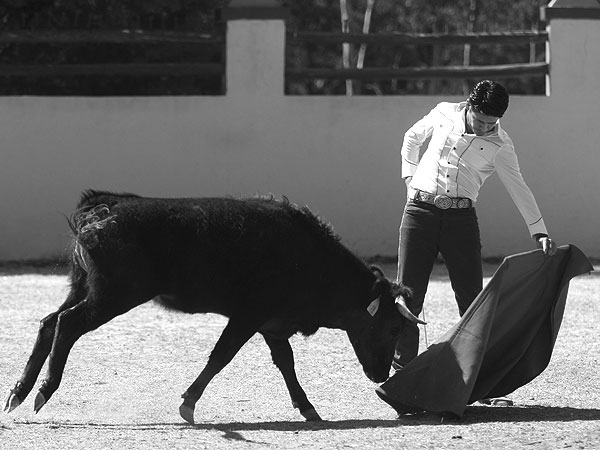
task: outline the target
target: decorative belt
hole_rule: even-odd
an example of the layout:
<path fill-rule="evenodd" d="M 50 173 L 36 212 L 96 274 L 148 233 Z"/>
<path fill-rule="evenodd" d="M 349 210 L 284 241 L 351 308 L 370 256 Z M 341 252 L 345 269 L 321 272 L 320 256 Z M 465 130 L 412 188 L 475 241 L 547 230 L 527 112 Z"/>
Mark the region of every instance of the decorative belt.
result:
<path fill-rule="evenodd" d="M 413 189 L 413 193 L 410 198 L 417 201 L 431 204 L 442 210 L 451 209 L 468 209 L 473 207 L 473 202 L 470 198 L 456 197 L 451 197 L 444 195 L 437 195 L 422 191 L 417 189 Z"/>

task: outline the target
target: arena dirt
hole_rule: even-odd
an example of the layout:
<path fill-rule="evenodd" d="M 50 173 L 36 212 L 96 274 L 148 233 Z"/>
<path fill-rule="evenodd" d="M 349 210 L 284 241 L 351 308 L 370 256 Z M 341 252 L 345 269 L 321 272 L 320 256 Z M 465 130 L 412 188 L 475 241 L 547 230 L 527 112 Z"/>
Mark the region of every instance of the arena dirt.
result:
<path fill-rule="evenodd" d="M 600 276 L 597 272 L 572 280 L 565 316 L 551 363 L 543 374 L 511 395 L 514 407 L 470 406 L 461 420 L 451 420 L 431 413 L 397 419 L 395 412 L 374 394 L 375 385 L 365 377 L 343 331 L 322 329 L 312 338 L 297 336 L 292 339 L 299 379 L 324 421 L 320 423 L 307 423 L 292 407 L 282 378 L 270 360 L 268 348 L 259 336 L 254 337 L 211 383 L 196 408 L 196 425 L 188 425 L 178 416 L 179 396 L 200 372 L 226 321 L 217 315 L 191 316 L 169 312 L 147 303 L 82 338 L 72 350 L 61 387 L 37 416 L 33 411 L 33 394 L 11 414 L 0 413 L 0 449 L 13 449 L 186 449 L 336 448 L 427 449 L 517 449 L 600 448 Z M 0 276 L 0 379 L 3 397 L 20 375 L 35 339 L 40 319 L 57 307 L 67 294 L 67 278 L 63 275 L 31 273 L 24 269 Z M 456 309 L 445 271 L 437 268 L 426 300 L 427 340 L 430 344 L 456 321 Z M 391 276 L 393 267 L 384 267 Z"/>

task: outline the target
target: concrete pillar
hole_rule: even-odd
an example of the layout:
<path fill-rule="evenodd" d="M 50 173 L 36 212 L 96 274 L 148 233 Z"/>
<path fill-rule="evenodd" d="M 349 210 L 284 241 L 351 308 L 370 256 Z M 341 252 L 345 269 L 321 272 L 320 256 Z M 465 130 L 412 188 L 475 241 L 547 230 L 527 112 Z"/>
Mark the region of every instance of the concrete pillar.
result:
<path fill-rule="evenodd" d="M 553 96 L 574 98 L 579 97 L 587 98 L 591 95 L 596 95 L 598 84 L 598 74 L 600 74 L 600 2 L 596 0 L 552 0 L 546 8 L 542 9 L 542 18 L 548 22 L 549 42 L 548 56 L 550 67 L 549 83 L 547 83 L 548 94 Z"/>
<path fill-rule="evenodd" d="M 285 22 L 289 13 L 287 9 L 280 7 L 275 0 L 232 0 L 229 7 L 222 11 L 222 19 L 227 22 L 226 45 L 226 96 L 284 96 L 285 47 L 285 35 L 286 31 Z"/>

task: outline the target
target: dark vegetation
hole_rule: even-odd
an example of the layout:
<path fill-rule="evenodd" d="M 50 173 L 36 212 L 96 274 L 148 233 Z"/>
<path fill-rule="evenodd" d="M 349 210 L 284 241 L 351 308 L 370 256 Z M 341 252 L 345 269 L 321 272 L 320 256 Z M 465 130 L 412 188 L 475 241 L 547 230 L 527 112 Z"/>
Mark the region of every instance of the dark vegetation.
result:
<path fill-rule="evenodd" d="M 230 3 L 224 0 L 4 0 L 0 7 L 0 95 L 182 95 L 223 94 L 224 24 L 218 20 L 218 11 Z M 436 33 L 449 34 L 545 30 L 545 23 L 539 21 L 539 8 L 548 2 L 544 0 L 515 0 L 508 8 L 504 3 L 487 0 L 432 1 L 376 0 L 370 22 L 369 33 Z M 545 61 L 544 43 L 507 45 L 487 44 L 470 45 L 368 45 L 365 52 L 364 67 L 419 67 L 459 65 L 487 65 Z M 290 9 L 288 32 L 307 31 L 341 32 L 340 0 L 281 0 L 281 5 Z M 411 80 L 354 80 L 354 93 L 364 95 L 421 94 L 462 94 L 474 81 L 457 79 L 437 80 L 415 79 Z M 287 44 L 286 63 L 287 68 L 342 67 L 342 44 L 301 42 Z M 346 80 L 295 79 L 286 81 L 286 93 L 298 95 L 333 95 L 346 93 Z M 521 76 L 504 80 L 512 94 L 544 94 L 543 76 Z M 359 33 L 363 30 L 367 0 L 347 0 L 347 31 Z M 349 50 L 349 67 L 356 67 L 360 44 L 351 44 Z"/>

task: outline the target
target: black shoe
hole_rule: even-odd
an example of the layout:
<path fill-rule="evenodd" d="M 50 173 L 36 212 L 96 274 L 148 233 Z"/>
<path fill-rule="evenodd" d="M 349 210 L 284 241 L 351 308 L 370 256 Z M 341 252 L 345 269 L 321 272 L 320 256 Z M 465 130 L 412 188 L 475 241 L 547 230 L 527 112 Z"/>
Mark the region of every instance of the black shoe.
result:
<path fill-rule="evenodd" d="M 478 400 L 478 403 L 494 406 L 513 406 L 514 404 L 513 400 L 510 399 L 506 397 L 498 397 L 494 398 L 485 398 Z"/>

